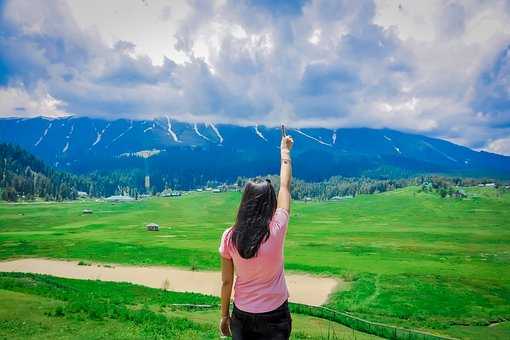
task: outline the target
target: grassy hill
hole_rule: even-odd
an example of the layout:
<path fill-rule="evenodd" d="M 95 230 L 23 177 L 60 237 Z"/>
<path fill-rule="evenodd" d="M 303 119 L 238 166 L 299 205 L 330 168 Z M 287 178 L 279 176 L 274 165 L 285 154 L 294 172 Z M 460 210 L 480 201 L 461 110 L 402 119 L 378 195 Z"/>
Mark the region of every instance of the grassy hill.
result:
<path fill-rule="evenodd" d="M 217 326 L 219 313 L 218 298 L 197 294 L 170 292 L 128 284 L 106 282 L 63 279 L 40 275 L 0 273 L 0 338 L 19 339 L 35 338 L 40 339 L 139 339 L 143 338 L 164 339 L 211 339 L 218 338 Z M 309 316 L 293 314 L 293 339 L 379 339 L 378 337 L 358 332 L 333 322 Z M 184 303 L 205 304 L 214 305 L 213 307 L 196 309 L 174 305 Z"/>
<path fill-rule="evenodd" d="M 352 281 L 352 290 L 334 294 L 329 304 L 332 308 L 349 311 L 366 319 L 428 330 L 438 333 L 471 338 L 509 336 L 510 302 L 510 219 L 510 193 L 487 188 L 467 188 L 468 199 L 444 199 L 435 194 L 419 192 L 417 188 L 411 187 L 378 195 L 360 195 L 354 199 L 337 202 L 294 202 L 286 246 L 286 270 L 335 275 Z M 193 193 L 177 198 L 159 198 L 129 203 L 116 204 L 89 201 L 59 203 L 0 204 L 0 258 L 22 257 L 45 257 L 136 264 L 161 264 L 203 269 L 219 269 L 218 245 L 221 232 L 233 222 L 240 193 Z M 160 223 L 161 231 L 154 233 L 146 232 L 144 226 L 148 222 Z M 81 215 L 83 208 L 93 209 L 93 215 Z M 491 328 L 487 325 L 502 321 Z"/>

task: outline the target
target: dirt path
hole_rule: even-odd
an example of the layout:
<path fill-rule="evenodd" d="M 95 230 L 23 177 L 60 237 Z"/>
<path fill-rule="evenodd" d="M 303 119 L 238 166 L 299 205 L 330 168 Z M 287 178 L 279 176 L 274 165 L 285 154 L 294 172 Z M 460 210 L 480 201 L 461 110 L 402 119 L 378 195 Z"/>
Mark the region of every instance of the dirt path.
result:
<path fill-rule="evenodd" d="M 129 282 L 155 288 L 163 288 L 174 291 L 183 292 L 194 292 L 219 296 L 220 290 L 220 273 L 209 271 L 191 271 L 172 267 L 148 266 L 127 266 L 121 265 L 109 266 L 101 264 L 80 265 L 75 261 L 67 261 L 43 259 L 21 259 L 9 261 L 0 262 L 0 271 L 7 272 L 20 272 L 46 274 L 64 278 L 85 279 L 120 282 Z M 320 305 L 325 303 L 330 293 L 336 290 L 340 290 L 346 286 L 343 281 L 332 278 L 315 277 L 310 275 L 292 274 L 286 274 L 286 279 L 290 294 L 290 301 L 312 305 Z"/>

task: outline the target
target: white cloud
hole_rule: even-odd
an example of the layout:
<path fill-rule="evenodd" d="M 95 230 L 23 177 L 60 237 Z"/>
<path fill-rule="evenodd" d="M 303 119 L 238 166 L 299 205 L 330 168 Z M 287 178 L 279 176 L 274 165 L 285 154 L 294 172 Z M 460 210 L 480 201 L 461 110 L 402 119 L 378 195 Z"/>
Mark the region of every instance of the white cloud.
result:
<path fill-rule="evenodd" d="M 486 150 L 496 153 L 510 156 L 510 138 L 503 138 L 492 141 L 489 144 Z"/>
<path fill-rule="evenodd" d="M 75 19 L 77 24 L 82 30 L 96 32 L 110 47 L 120 40 L 132 42 L 135 46 L 136 56 L 149 56 L 154 64 L 161 65 L 166 57 L 171 59 L 178 63 L 188 61 L 187 57 L 174 48 L 176 41 L 174 37 L 180 22 L 185 19 L 188 14 L 192 10 L 185 0 L 174 0 L 170 2 L 162 0 L 153 0 L 145 2 L 137 0 L 72 0 L 67 1 L 71 14 Z"/>
<path fill-rule="evenodd" d="M 279 11 L 251 5 L 249 1 L 98 1 L 49 1 L 42 4 L 20 0 L 9 2 L 3 14 L 11 38 L 0 40 L 1 56 L 10 67 L 12 88 L 3 89 L 4 97 L 10 93 L 12 104 L 24 96 L 34 102 L 45 101 L 40 87 L 57 102 L 49 112 L 64 110 L 74 114 L 113 117 L 150 117 L 168 114 L 184 120 L 252 124 L 278 125 L 282 121 L 297 126 L 350 127 L 354 126 L 385 127 L 418 132 L 447 139 L 473 147 L 491 149 L 489 141 L 505 140 L 510 133 L 509 53 L 501 53 L 510 44 L 509 5 L 500 0 L 483 2 L 473 1 L 328 1 L 310 0 L 299 9 L 282 7 Z M 20 90 L 26 95 L 14 95 Z"/>
<path fill-rule="evenodd" d="M 65 103 L 53 97 L 40 85 L 32 93 L 28 93 L 21 87 L 0 88 L 0 115 L 6 117 L 16 117 L 14 116 L 29 117 L 38 116 L 43 114 L 49 117 L 60 117 L 70 115 L 65 110 Z"/>

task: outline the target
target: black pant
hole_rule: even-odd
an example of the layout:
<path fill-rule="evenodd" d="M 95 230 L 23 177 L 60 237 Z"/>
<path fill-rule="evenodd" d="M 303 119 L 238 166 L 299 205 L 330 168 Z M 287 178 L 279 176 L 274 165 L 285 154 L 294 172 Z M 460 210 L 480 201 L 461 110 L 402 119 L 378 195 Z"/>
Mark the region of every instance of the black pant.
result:
<path fill-rule="evenodd" d="M 282 339 L 289 339 L 291 332 L 292 322 L 287 300 L 282 305 L 273 311 L 262 313 L 250 313 L 240 310 L 234 305 L 230 325 L 233 340 L 241 340 L 272 339 L 277 340 Z"/>

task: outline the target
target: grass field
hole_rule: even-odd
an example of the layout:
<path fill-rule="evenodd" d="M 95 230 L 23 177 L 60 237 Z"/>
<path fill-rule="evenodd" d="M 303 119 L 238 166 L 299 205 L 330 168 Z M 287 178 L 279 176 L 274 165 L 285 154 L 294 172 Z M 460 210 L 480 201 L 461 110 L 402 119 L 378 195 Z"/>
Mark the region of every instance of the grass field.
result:
<path fill-rule="evenodd" d="M 17 339 L 35 338 L 104 339 L 130 339 L 153 338 L 190 339 L 211 339 L 218 338 L 217 328 L 219 311 L 218 307 L 202 310 L 171 305 L 176 303 L 211 304 L 218 305 L 219 299 L 214 297 L 196 294 L 170 292 L 128 284 L 92 281 L 63 279 L 40 275 L 0 273 L 0 338 Z M 293 339 L 352 339 L 367 340 L 380 338 L 351 330 L 336 323 L 317 318 L 293 314 Z"/>
<path fill-rule="evenodd" d="M 286 270 L 341 276 L 352 281 L 352 290 L 333 294 L 329 306 L 346 311 L 370 320 L 431 331 L 435 333 L 468 338 L 510 338 L 510 296 L 510 193 L 502 193 L 490 188 L 468 188 L 469 200 L 443 199 L 431 193 L 420 193 L 417 188 L 410 188 L 374 195 L 366 195 L 339 202 L 294 202 L 286 245 Z M 0 259 L 19 257 L 42 257 L 136 264 L 163 264 L 198 269 L 220 269 L 217 248 L 221 232 L 233 222 L 241 194 L 232 193 L 195 193 L 177 198 L 160 198 L 128 203 L 115 204 L 89 201 L 64 203 L 0 204 Z M 143 226 L 150 221 L 160 224 L 161 232 L 147 232 Z M 83 208 L 93 209 L 93 215 L 81 215 Z"/>

